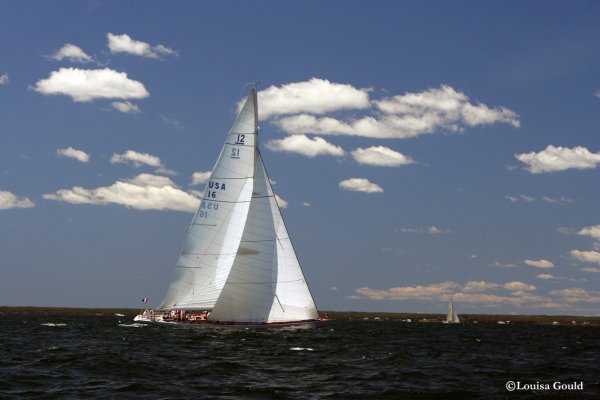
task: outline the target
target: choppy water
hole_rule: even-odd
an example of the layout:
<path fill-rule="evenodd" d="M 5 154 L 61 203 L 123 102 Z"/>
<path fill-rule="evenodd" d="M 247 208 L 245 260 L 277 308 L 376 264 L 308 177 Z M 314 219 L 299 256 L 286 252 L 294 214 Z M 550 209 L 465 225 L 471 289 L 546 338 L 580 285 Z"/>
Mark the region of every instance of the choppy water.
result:
<path fill-rule="evenodd" d="M 499 325 L 450 325 L 380 321 L 333 321 L 316 330 L 282 331 L 241 331 L 182 329 L 134 324 L 126 317 L 81 317 L 0 315 L 0 399 L 60 399 L 64 398 L 99 399 L 238 399 L 394 399 L 417 398 L 456 399 L 483 398 L 600 398 L 600 329 L 596 327 Z M 508 380 L 531 384 L 583 382 L 583 390 L 518 390 L 510 393 L 505 387 Z"/>

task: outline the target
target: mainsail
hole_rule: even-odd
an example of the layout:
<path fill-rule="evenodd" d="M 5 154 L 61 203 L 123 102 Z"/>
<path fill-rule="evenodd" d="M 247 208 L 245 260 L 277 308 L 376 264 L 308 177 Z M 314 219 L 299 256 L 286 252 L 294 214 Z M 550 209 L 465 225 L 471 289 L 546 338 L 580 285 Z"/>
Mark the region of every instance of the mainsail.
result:
<path fill-rule="evenodd" d="M 178 261 L 167 293 L 159 309 L 212 310 L 210 319 L 217 321 L 265 323 L 317 319 L 317 310 L 309 290 L 283 220 L 257 145 L 257 95 L 253 88 L 229 133 L 205 189 L 202 201 L 194 217 L 180 257 Z"/>

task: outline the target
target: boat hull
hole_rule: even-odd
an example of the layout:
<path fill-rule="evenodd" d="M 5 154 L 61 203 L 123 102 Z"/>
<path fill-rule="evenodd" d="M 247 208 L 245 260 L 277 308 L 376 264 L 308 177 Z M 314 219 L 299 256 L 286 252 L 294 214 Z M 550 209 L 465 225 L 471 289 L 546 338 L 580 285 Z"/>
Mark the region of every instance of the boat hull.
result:
<path fill-rule="evenodd" d="M 154 318 L 154 319 L 141 315 L 137 315 L 134 319 L 134 321 L 148 324 L 157 325 L 178 327 L 208 329 L 214 328 L 223 329 L 280 329 L 314 329 L 322 322 L 319 320 L 295 321 L 271 323 L 244 323 L 203 320 L 191 322 L 187 321 L 173 321 Z"/>

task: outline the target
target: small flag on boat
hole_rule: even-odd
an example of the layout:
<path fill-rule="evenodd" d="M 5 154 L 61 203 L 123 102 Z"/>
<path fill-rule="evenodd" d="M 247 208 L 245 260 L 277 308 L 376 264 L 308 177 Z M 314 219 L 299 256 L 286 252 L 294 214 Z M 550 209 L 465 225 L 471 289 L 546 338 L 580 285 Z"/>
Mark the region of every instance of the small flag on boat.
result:
<path fill-rule="evenodd" d="M 147 297 L 144 297 L 142 300 L 143 303 L 147 303 L 148 299 Z"/>

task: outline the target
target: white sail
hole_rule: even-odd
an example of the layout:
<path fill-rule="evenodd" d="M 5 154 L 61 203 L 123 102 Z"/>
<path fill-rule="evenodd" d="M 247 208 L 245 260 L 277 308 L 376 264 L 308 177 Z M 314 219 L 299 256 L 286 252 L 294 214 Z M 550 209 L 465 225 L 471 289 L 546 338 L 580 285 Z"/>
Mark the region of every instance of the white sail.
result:
<path fill-rule="evenodd" d="M 252 90 L 229 134 L 207 184 L 200 206 L 193 220 L 161 309 L 212 310 L 209 320 L 218 322 L 267 323 L 317 320 L 318 313 L 292 245 L 260 154 L 257 147 L 257 116 L 256 91 Z"/>
<path fill-rule="evenodd" d="M 446 318 L 446 322 L 449 323 L 459 323 L 460 321 L 453 303 L 452 298 L 449 303 L 449 307 L 448 312 Z"/>
<path fill-rule="evenodd" d="M 209 319 L 222 321 L 267 323 L 316 319 L 318 314 L 287 232 L 261 157 L 257 150 L 256 155 L 256 169 L 253 195 L 244 231 L 236 259 L 220 296 Z"/>
<path fill-rule="evenodd" d="M 159 308 L 164 309 L 213 309 L 235 259 L 243 232 L 252 196 L 255 165 L 255 155 L 257 124 L 256 96 L 254 91 L 248 97 L 236 121 L 230 131 L 205 189 L 202 201 L 194 217 L 165 298 Z"/>

